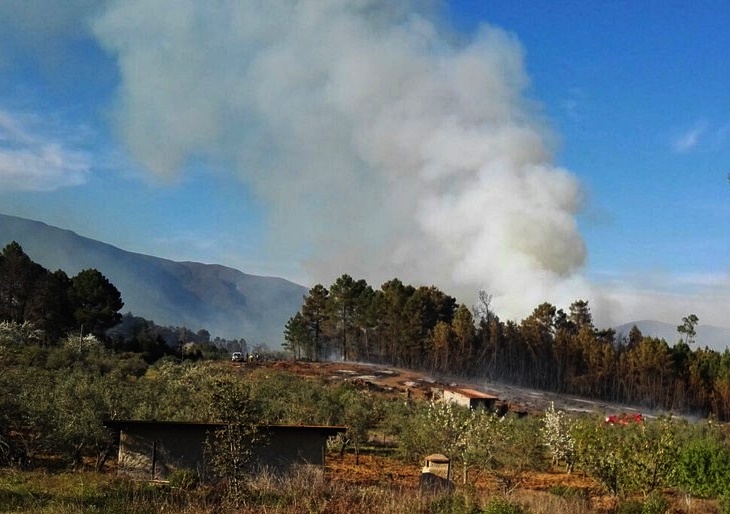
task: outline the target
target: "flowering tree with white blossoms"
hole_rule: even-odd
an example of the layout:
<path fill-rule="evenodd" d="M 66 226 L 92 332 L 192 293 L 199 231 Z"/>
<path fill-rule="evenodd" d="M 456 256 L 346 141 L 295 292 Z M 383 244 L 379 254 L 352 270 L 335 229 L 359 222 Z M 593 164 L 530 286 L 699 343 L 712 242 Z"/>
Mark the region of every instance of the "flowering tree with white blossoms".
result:
<path fill-rule="evenodd" d="M 470 422 L 470 429 L 467 435 L 467 442 L 461 454 L 463 469 L 463 482 L 467 484 L 467 475 L 468 469 L 473 463 L 484 470 L 493 469 L 507 445 L 511 443 L 513 428 L 513 419 L 480 409 L 471 411 Z"/>
<path fill-rule="evenodd" d="M 0 322 L 0 346 L 5 345 L 24 345 L 34 343 L 38 343 L 42 340 L 44 335 L 42 330 L 36 329 L 33 324 L 27 322 L 19 323 L 11 321 Z"/>
<path fill-rule="evenodd" d="M 436 447 L 441 448 L 452 463 L 457 455 L 461 456 L 467 449 L 471 440 L 470 433 L 472 429 L 472 422 L 473 412 L 450 402 L 431 402 L 427 415 L 428 422 L 437 440 L 433 441 Z M 448 473 L 451 475 L 451 466 Z"/>
<path fill-rule="evenodd" d="M 564 412 L 560 410 L 556 410 L 553 403 L 551 402 L 550 408 L 545 411 L 542 422 L 541 433 L 544 443 L 552 457 L 553 465 L 563 462 L 565 463 L 567 472 L 572 472 L 575 458 L 575 443 L 572 433 L 572 424 L 570 420 Z"/>
<path fill-rule="evenodd" d="M 63 342 L 64 348 L 68 349 L 80 355 L 87 354 L 92 351 L 102 348 L 102 344 L 100 340 L 92 334 L 81 335 L 71 334 Z"/>
<path fill-rule="evenodd" d="M 472 410 L 447 402 L 430 403 L 427 419 L 434 435 L 433 442 L 442 450 L 454 465 L 457 458 L 461 463 L 463 484 L 468 482 L 468 470 L 474 466 L 487 470 L 493 466 L 495 458 L 509 441 L 512 427 L 512 421 L 481 409 Z"/>

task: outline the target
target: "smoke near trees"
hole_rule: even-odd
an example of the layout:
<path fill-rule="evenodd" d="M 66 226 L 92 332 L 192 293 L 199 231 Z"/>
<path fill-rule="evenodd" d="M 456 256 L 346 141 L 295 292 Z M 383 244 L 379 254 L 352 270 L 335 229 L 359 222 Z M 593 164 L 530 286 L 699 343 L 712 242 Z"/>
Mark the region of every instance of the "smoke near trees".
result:
<path fill-rule="evenodd" d="M 552 135 L 529 94 L 522 47 L 512 34 L 485 24 L 469 37 L 456 37 L 432 3 L 397 0 L 294 2 L 287 0 L 209 4 L 136 0 L 110 4 L 98 9 L 91 25 L 94 38 L 117 62 L 120 82 L 114 115 L 117 132 L 132 155 L 150 172 L 166 179 L 182 173 L 191 160 L 205 159 L 236 174 L 263 203 L 272 237 L 268 242 L 272 255 L 300 259 L 311 282 L 334 280 L 333 270 L 344 269 L 378 283 L 396 275 L 410 281 L 435 283 L 465 297 L 483 287 L 492 292 L 501 312 L 511 316 L 525 316 L 531 306 L 548 297 L 562 301 L 589 293 L 587 283 L 578 275 L 587 254 L 575 220 L 583 199 L 576 177 L 553 163 Z"/>
<path fill-rule="evenodd" d="M 669 410 L 684 411 L 730 420 L 730 350 L 720 353 L 706 348 L 691 348 L 687 341 L 693 342 L 693 328 L 699 320 L 694 313 L 686 316 L 678 327 L 677 340 L 670 344 L 662 339 L 644 336 L 635 326 L 626 337 L 595 326 L 589 302 L 582 299 L 574 300 L 566 311 L 548 302 L 541 303 L 521 321 L 502 320 L 491 309 L 491 295 L 481 291 L 480 302 L 472 308 L 460 303 L 434 286 L 411 286 L 393 278 L 376 290 L 364 281 L 343 274 L 330 289 L 318 283 L 304 299 L 301 311 L 292 316 L 285 331 L 285 347 L 296 355 L 313 359 L 330 357 L 381 363 L 424 370 L 447 376 L 460 375 L 511 383 L 557 392 Z M 344 297 L 348 307 L 343 311 Z M 338 291 L 334 298 L 329 291 Z"/>
<path fill-rule="evenodd" d="M 596 328 L 588 301 L 581 299 L 573 301 L 566 310 L 544 301 L 521 321 L 503 320 L 491 309 L 491 294 L 480 292 L 480 303 L 472 309 L 434 286 L 411 286 L 394 277 L 376 290 L 365 281 L 343 274 L 328 289 L 320 284 L 313 287 L 284 329 L 285 347 L 297 356 L 315 359 L 331 357 L 384 363 L 442 374 L 472 376 L 600 399 L 644 405 L 648 407 L 684 411 L 730 420 L 730 349 L 721 354 L 706 348 L 695 347 L 695 327 L 700 319 L 694 314 L 686 315 L 677 329 L 678 339 L 670 346 L 665 340 L 645 336 L 636 328 L 623 338 L 610 329 Z M 97 270 L 85 270 L 70 279 L 62 271 L 50 272 L 28 258 L 17 243 L 8 244 L 0 255 L 0 318 L 5 324 L 2 337 L 13 344 L 39 343 L 47 345 L 56 344 L 62 335 L 89 334 L 105 340 L 112 347 L 142 350 L 151 361 L 182 348 L 169 347 L 164 336 L 172 333 L 140 318 L 118 314 L 123 304 L 118 290 Z M 209 332 L 179 329 L 173 346 L 184 338 L 212 348 Z M 236 351 L 243 351 L 242 343 L 236 343 Z M 122 319 L 126 322 L 110 331 Z"/>

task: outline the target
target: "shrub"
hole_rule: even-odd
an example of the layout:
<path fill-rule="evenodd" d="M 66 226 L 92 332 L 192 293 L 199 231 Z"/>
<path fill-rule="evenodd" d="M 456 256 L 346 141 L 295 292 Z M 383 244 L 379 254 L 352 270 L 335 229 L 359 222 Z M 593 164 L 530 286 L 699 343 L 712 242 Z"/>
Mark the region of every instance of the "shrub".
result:
<path fill-rule="evenodd" d="M 502 498 L 494 498 L 488 502 L 483 511 L 483 514 L 528 514 L 528 511 L 521 505 L 515 502 L 512 502 Z"/>
<path fill-rule="evenodd" d="M 458 494 L 448 494 L 435 499 L 429 504 L 427 512 L 430 514 L 478 514 L 482 511 L 469 499 L 466 496 Z"/>
<path fill-rule="evenodd" d="M 647 493 L 667 484 L 674 474 L 678 451 L 677 436 L 677 424 L 669 417 L 623 426 L 608 425 L 595 420 L 579 423 L 574 432 L 576 444 L 576 455 L 578 463 L 588 474 L 603 484 L 611 494 L 620 495 L 641 491 Z"/>
<path fill-rule="evenodd" d="M 495 460 L 493 468 L 493 474 L 503 493 L 509 494 L 523 483 L 528 470 L 544 470 L 547 466 L 544 449 L 539 432 L 539 419 L 531 417 L 520 419 L 515 419 L 511 425 L 507 437 L 500 446 L 498 451 L 495 455 Z"/>
<path fill-rule="evenodd" d="M 669 511 L 670 505 L 669 500 L 661 494 L 657 493 L 653 493 L 649 495 L 643 505 L 642 514 L 664 514 Z"/>
<path fill-rule="evenodd" d="M 680 451 L 676 464 L 676 480 L 678 487 L 691 494 L 703 497 L 716 497 L 727 491 L 727 477 L 730 473 L 730 452 L 716 434 L 708 433 L 689 440 Z"/>
<path fill-rule="evenodd" d="M 730 492 L 725 492 L 720 496 L 719 500 L 720 514 L 730 514 Z"/>
<path fill-rule="evenodd" d="M 187 468 L 181 468 L 173 471 L 169 476 L 169 482 L 171 487 L 185 490 L 189 490 L 197 487 L 200 481 L 198 475 L 194 470 Z"/>
<path fill-rule="evenodd" d="M 264 436 L 259 432 L 257 423 L 260 419 L 259 405 L 252 399 L 249 386 L 231 377 L 226 377 L 215 382 L 210 393 L 209 418 L 224 424 L 210 433 L 206 442 L 206 453 L 208 464 L 215 475 L 225 480 L 226 488 L 226 501 L 237 508 L 243 503 L 246 490 L 245 477 L 250 471 L 250 464 L 254 455 L 254 448 L 258 445 L 265 444 Z"/>
<path fill-rule="evenodd" d="M 636 500 L 629 500 L 621 502 L 616 510 L 617 514 L 643 514 L 643 506 L 641 502 Z"/>
<path fill-rule="evenodd" d="M 630 500 L 622 502 L 618 507 L 617 512 L 619 514 L 664 514 L 669 511 L 670 505 L 669 501 L 662 495 L 654 492 L 653 494 L 649 495 L 643 503 L 637 500 Z"/>

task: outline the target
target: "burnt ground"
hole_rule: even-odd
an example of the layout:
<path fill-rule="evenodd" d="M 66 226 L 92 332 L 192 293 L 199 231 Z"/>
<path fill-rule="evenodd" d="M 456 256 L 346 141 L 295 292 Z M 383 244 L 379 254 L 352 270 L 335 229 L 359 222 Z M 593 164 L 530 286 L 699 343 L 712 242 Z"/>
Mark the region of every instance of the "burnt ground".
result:
<path fill-rule="evenodd" d="M 495 396 L 499 399 L 498 404 L 503 404 L 513 411 L 535 414 L 542 413 L 554 402 L 556 409 L 561 409 L 567 412 L 605 415 L 621 413 L 647 413 L 644 409 L 583 398 L 572 395 L 552 393 L 516 386 L 493 382 L 489 382 L 473 378 L 469 379 L 438 376 L 422 372 L 374 364 L 336 361 L 314 362 L 288 360 L 240 364 L 236 366 L 267 367 L 332 382 L 345 381 L 353 382 L 365 388 L 388 395 L 410 395 L 414 398 L 430 399 L 432 388 L 457 387 L 466 387 L 476 389 Z M 648 413 L 654 416 L 660 413 Z"/>

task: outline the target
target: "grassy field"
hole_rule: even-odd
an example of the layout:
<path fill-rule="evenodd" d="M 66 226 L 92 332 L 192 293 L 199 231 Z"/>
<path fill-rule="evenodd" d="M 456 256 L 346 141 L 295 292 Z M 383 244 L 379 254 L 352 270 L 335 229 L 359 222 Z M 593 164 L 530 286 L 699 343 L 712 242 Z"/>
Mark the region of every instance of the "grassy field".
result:
<path fill-rule="evenodd" d="M 729 498 L 730 448 L 727 427 L 708 422 L 691 424 L 685 420 L 649 419 L 641 423 L 613 427 L 595 414 L 570 419 L 578 459 L 574 473 L 566 473 L 566 458 L 553 467 L 541 430 L 545 425 L 539 409 L 526 416 L 509 415 L 503 418 L 427 402 L 432 383 L 415 372 L 341 363 L 298 363 L 281 361 L 244 366 L 227 363 L 162 363 L 135 379 L 110 381 L 111 372 L 100 374 L 95 383 L 87 369 L 76 374 L 20 367 L 4 374 L 6 408 L 0 411 L 7 425 L 4 450 L 11 443 L 28 454 L 25 460 L 6 460 L 7 466 L 31 466 L 30 470 L 0 467 L 0 512 L 33 513 L 190 513 L 349 514 L 373 512 L 380 514 L 601 514 L 725 513 L 718 500 L 686 499 L 678 490 L 714 498 Z M 133 419 L 174 414 L 186 419 L 211 404 L 214 379 L 224 384 L 241 383 L 250 388 L 266 418 L 294 424 L 308 422 L 347 424 L 355 435 L 362 419 L 368 421 L 356 446 L 352 440 L 342 456 L 333 444 L 324 469 L 300 467 L 284 478 L 265 474 L 248 478 L 234 497 L 226 484 L 197 484 L 193 472 L 181 473 L 166 483 L 136 482 L 117 476 L 113 457 L 99 472 L 93 472 L 95 457 L 109 449 L 109 435 L 99 421 L 99 413 L 115 406 L 98 399 L 124 399 L 145 409 L 124 411 Z M 450 449 L 454 461 L 455 490 L 451 493 L 422 491 L 419 484 L 423 456 Z M 475 452 L 458 453 L 455 441 L 474 434 L 481 436 L 462 446 Z M 49 377 L 55 379 L 54 402 L 28 401 L 47 397 Z M 634 481 L 611 489 L 612 472 Z M 718 473 L 702 473 L 710 460 Z M 469 470 L 467 480 L 462 484 L 463 464 Z M 359 465 L 352 450 L 360 448 Z M 84 446 L 86 453 L 71 451 Z"/>
<path fill-rule="evenodd" d="M 329 514 L 377 513 L 382 514 L 506 514 L 671 513 L 720 513 L 717 503 L 695 499 L 690 502 L 668 493 L 658 496 L 621 499 L 605 495 L 594 481 L 579 473 L 569 474 L 559 471 L 526 473 L 520 477 L 520 485 L 508 495 L 503 494 L 493 477 L 488 475 L 476 477 L 467 485 L 458 485 L 453 493 L 424 493 L 419 488 L 419 469 L 386 455 L 366 452 L 355 466 L 353 455 L 329 455 L 326 469 L 300 468 L 285 477 L 262 474 L 247 481 L 246 494 L 234 505 L 226 498 L 222 487 L 194 484 L 182 488 L 179 484 L 135 482 L 121 478 L 111 469 L 100 473 L 38 470 L 32 471 L 0 470 L 0 512 L 55 514 L 100 513 L 123 514 L 169 513 L 174 514 L 210 513 Z"/>

